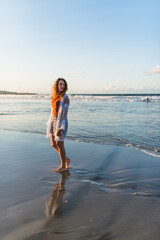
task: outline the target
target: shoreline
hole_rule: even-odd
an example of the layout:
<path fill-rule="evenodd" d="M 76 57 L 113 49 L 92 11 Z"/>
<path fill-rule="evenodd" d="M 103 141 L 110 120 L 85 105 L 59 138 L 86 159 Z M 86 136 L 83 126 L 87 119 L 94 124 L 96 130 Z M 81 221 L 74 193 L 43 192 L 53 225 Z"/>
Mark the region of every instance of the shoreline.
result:
<path fill-rule="evenodd" d="M 120 146 L 114 145 L 110 145 L 99 143 L 98 144 L 93 142 L 89 142 L 85 141 L 77 140 L 68 139 L 68 137 L 67 137 L 67 141 L 71 142 L 75 142 L 87 144 L 92 144 L 105 146 L 112 147 L 114 146 L 127 148 L 132 149 L 134 149 L 141 152 L 151 156 L 153 157 L 160 158 L 160 155 L 158 155 L 160 151 L 159 149 L 152 151 L 154 150 L 150 150 L 139 147 L 139 148 L 135 146 L 132 144 L 127 143 L 127 145 L 118 145 Z M 5 131 L 10 132 L 14 132 L 28 134 L 34 134 L 44 136 L 46 136 L 46 133 L 38 132 L 34 132 L 20 131 L 14 130 L 2 129 L 4 130 L 0 130 L 0 131 L 7 132 Z"/>

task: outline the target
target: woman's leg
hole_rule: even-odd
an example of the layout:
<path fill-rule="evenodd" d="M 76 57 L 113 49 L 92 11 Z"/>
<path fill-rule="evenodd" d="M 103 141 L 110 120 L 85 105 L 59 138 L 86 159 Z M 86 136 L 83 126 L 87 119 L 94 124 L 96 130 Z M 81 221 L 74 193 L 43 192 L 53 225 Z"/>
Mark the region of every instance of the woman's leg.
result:
<path fill-rule="evenodd" d="M 64 171 L 68 169 L 65 167 L 66 157 L 66 153 L 64 145 L 64 141 L 58 141 L 56 142 L 59 149 L 59 153 L 61 162 L 61 166 L 57 169 L 53 171 Z"/>
<path fill-rule="evenodd" d="M 59 154 L 60 154 L 60 148 L 58 146 L 58 141 L 55 141 L 54 139 L 55 137 L 52 133 L 51 139 L 50 137 L 51 143 L 51 147 L 52 145 Z M 69 164 L 71 160 L 66 156 L 66 153 L 65 155 L 65 168 L 69 169 L 68 168 Z M 65 151 L 65 148 L 64 149 Z"/>
<path fill-rule="evenodd" d="M 54 141 L 55 136 L 52 134 L 50 138 L 51 142 L 51 146 L 55 148 L 55 149 L 59 154 L 59 149 L 55 140 Z"/>

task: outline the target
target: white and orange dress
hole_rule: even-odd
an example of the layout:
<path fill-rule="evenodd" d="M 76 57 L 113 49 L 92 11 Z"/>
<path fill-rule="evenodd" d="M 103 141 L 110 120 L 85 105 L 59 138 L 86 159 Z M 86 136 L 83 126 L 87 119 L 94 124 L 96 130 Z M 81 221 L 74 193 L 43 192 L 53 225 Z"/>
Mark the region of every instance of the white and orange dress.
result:
<path fill-rule="evenodd" d="M 50 138 L 52 135 L 52 133 L 55 137 L 54 141 L 65 141 L 63 140 L 67 139 L 68 125 L 68 116 L 67 118 L 70 101 L 68 95 L 65 93 L 61 101 L 59 95 L 51 104 L 51 113 L 49 119 L 46 124 L 47 125 L 46 138 Z M 57 131 L 62 128 L 62 132 L 61 136 L 57 136 Z"/>

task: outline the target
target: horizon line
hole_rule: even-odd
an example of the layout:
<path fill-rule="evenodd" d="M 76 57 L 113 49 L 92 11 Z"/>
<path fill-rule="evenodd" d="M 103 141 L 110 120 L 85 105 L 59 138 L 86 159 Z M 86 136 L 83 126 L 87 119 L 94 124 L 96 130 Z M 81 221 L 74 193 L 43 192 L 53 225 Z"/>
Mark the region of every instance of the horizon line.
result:
<path fill-rule="evenodd" d="M 67 94 L 76 95 L 157 95 L 157 94 L 159 95 L 160 93 L 69 93 Z M 19 95 L 39 95 L 37 94 L 52 95 L 49 93 L 44 93 L 28 92 L 16 92 L 10 91 L 0 90 L 0 94 L 3 95 L 11 94 L 14 95 L 12 94 Z"/>

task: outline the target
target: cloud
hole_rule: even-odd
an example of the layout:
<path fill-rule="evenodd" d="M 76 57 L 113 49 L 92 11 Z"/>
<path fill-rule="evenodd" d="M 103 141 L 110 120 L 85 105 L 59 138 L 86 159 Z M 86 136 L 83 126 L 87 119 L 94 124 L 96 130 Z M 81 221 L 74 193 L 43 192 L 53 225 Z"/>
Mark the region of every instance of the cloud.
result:
<path fill-rule="evenodd" d="M 157 66 L 146 73 L 150 74 L 156 74 L 160 73 L 160 65 L 157 65 Z"/>
<path fill-rule="evenodd" d="M 104 89 L 107 90 L 122 90 L 122 88 L 125 89 L 123 87 L 115 83 L 116 84 L 110 84 Z"/>
<path fill-rule="evenodd" d="M 117 84 L 110 84 L 104 89 L 106 90 L 110 90 L 119 88 Z"/>

